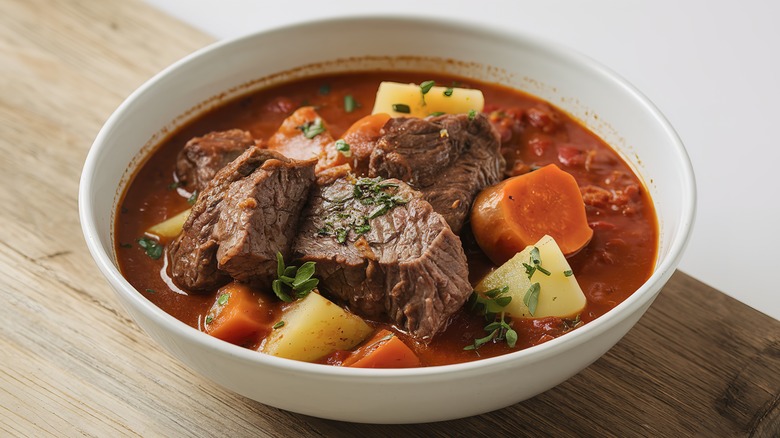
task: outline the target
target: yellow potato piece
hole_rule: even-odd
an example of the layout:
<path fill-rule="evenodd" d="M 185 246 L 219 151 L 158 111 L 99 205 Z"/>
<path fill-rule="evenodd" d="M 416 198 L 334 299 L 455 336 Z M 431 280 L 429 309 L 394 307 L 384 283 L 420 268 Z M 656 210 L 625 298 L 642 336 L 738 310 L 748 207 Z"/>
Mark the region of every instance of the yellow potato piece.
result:
<path fill-rule="evenodd" d="M 153 226 L 146 230 L 146 233 L 154 235 L 160 238 L 174 238 L 180 234 L 185 223 L 192 209 L 190 208 L 168 219 Z"/>
<path fill-rule="evenodd" d="M 368 337 L 374 331 L 369 325 L 359 317 L 346 311 L 337 305 L 316 293 L 312 292 L 303 299 L 297 301 L 284 311 L 281 320 L 285 325 L 273 330 L 259 350 L 275 356 L 309 362 L 316 360 L 337 350 L 346 350 L 354 347 Z"/>
<path fill-rule="evenodd" d="M 393 82 L 382 82 L 378 89 L 372 114 L 386 113 L 393 117 L 414 117 L 423 118 L 435 113 L 458 114 L 472 111 L 481 112 L 484 107 L 484 98 L 481 90 L 460 88 L 453 88 L 433 86 L 424 96 L 419 84 L 405 84 Z M 409 109 L 409 113 L 398 111 L 399 105 L 406 105 Z M 450 96 L 445 95 L 446 90 L 453 90 Z"/>
<path fill-rule="evenodd" d="M 512 297 L 511 302 L 503 309 L 514 318 L 538 318 L 552 316 L 563 317 L 574 317 L 582 311 L 586 303 L 586 299 L 574 276 L 566 276 L 565 272 L 572 270 L 554 239 L 547 234 L 535 244 L 529 246 L 482 279 L 475 289 L 479 294 L 495 288 L 509 287 L 508 296 Z M 531 251 L 533 247 L 538 248 L 542 267 L 550 272 L 549 276 L 537 270 L 529 280 L 524 263 L 531 265 Z M 539 292 L 536 310 L 532 316 L 523 301 L 525 295 L 533 283 L 539 283 Z"/>

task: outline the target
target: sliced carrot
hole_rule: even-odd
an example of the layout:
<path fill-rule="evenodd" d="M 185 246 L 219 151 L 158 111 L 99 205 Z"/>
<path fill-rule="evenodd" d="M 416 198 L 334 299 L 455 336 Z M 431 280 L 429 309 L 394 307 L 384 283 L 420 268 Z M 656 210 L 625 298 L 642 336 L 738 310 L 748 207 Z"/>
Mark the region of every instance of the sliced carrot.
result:
<path fill-rule="evenodd" d="M 390 331 L 383 329 L 378 332 L 370 339 L 346 358 L 342 364 L 344 366 L 363 368 L 403 368 L 416 367 L 420 366 L 420 360 L 410 348 L 401 340 Z"/>
<path fill-rule="evenodd" d="M 204 319 L 204 331 L 213 336 L 231 343 L 239 345 L 253 345 L 271 331 L 272 311 L 270 306 L 264 306 L 262 298 L 258 295 L 254 294 L 250 288 L 243 284 L 233 282 L 221 288 L 217 291 L 214 303 Z"/>
<path fill-rule="evenodd" d="M 381 134 L 381 130 L 390 118 L 390 115 L 383 113 L 378 113 L 363 117 L 351 125 L 341 138 L 350 146 L 349 160 L 347 160 L 355 173 L 360 174 L 366 174 L 370 157 Z"/>
<path fill-rule="evenodd" d="M 551 164 L 529 173 L 508 179 L 481 192 L 475 200 L 471 214 L 472 231 L 479 245 L 490 259 L 497 265 L 501 265 L 527 246 L 536 242 L 545 235 L 552 236 L 566 257 L 574 255 L 590 242 L 594 231 L 589 227 L 581 192 L 575 178 L 555 165 Z"/>
<path fill-rule="evenodd" d="M 300 160 L 306 160 L 314 158 L 320 158 L 325 152 L 325 146 L 334 142 L 333 138 L 329 132 L 327 124 L 311 106 L 301 107 L 283 121 L 276 133 L 269 138 L 267 145 L 268 149 L 276 150 L 289 158 Z"/>

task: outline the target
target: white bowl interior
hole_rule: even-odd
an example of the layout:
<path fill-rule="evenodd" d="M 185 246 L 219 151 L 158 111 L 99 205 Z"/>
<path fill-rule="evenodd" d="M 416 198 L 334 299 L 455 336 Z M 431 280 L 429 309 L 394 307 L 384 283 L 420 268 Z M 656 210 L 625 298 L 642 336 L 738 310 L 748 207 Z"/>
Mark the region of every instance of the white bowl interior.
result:
<path fill-rule="evenodd" d="M 672 128 L 648 100 L 619 77 L 585 57 L 522 34 L 508 34 L 461 23 L 384 17 L 321 21 L 288 27 L 210 46 L 175 64 L 142 86 L 118 108 L 98 135 L 85 164 L 80 189 L 80 212 L 83 229 L 92 255 L 125 306 L 140 325 L 178 358 L 218 383 L 261 402 L 302 413 L 341 420 L 390 423 L 431 421 L 462 417 L 492 410 L 526 399 L 560 383 L 597 359 L 621 338 L 642 315 L 676 267 L 688 239 L 695 212 L 695 189 L 692 170 L 685 150 Z M 529 350 L 469 364 L 408 370 L 347 370 L 269 357 L 218 341 L 171 318 L 134 290 L 122 277 L 115 264 L 112 240 L 113 215 L 123 187 L 151 148 L 168 133 L 206 109 L 248 91 L 303 76 L 327 72 L 379 69 L 394 70 L 443 71 L 518 88 L 547 100 L 577 118 L 617 149 L 642 177 L 654 201 L 659 220 L 660 247 L 655 274 L 643 287 L 609 314 L 565 336 Z M 493 372 L 512 372 L 524 367 L 534 371 L 508 384 L 502 379 L 477 379 Z M 317 43 L 327 34 L 327 44 Z M 243 376 L 257 376 L 249 382 Z"/>

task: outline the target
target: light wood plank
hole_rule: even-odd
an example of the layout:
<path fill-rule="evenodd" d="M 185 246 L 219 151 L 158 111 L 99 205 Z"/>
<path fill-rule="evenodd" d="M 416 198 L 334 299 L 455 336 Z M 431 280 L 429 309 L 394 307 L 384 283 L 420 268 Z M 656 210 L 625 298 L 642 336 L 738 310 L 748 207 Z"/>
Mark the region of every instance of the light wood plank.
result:
<path fill-rule="evenodd" d="M 132 90 L 170 63 L 211 41 L 208 37 L 135 0 L 121 2 L 5 0 L 0 18 L 0 180 L 0 321 L 4 321 L 0 343 L 0 433 L 13 436 L 421 436 L 583 436 L 779 436 L 780 426 L 780 323 L 678 272 L 637 327 L 601 360 L 562 385 L 531 400 L 494 413 L 451 422 L 401 426 L 358 425 L 312 418 L 271 408 L 229 392 L 194 374 L 160 348 L 128 318 L 94 265 L 83 242 L 76 209 L 79 174 L 89 146 L 104 120 Z"/>

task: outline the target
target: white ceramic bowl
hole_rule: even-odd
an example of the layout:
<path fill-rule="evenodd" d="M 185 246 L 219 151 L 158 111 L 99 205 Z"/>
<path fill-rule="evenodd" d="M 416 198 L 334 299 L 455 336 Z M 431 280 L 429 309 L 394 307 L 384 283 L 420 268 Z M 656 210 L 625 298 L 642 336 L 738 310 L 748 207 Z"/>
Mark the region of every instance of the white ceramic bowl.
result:
<path fill-rule="evenodd" d="M 680 139 L 658 110 L 630 84 L 589 58 L 527 35 L 503 32 L 465 23 L 392 17 L 367 17 L 319 21 L 286 27 L 212 45 L 174 64 L 139 88 L 111 116 L 95 140 L 83 170 L 79 198 L 80 217 L 87 244 L 97 264 L 123 304 L 140 326 L 177 358 L 216 383 L 267 405 L 318 417 L 359 422 L 394 423 L 426 422 L 458 418 L 491 411 L 528 399 L 568 379 L 604 354 L 639 320 L 676 268 L 690 234 L 695 212 L 695 185 L 691 165 Z M 240 93 L 282 81 L 317 73 L 380 68 L 435 71 L 440 70 L 516 87 L 545 99 L 575 116 L 617 149 L 635 168 L 651 192 L 659 219 L 660 251 L 654 274 L 637 292 L 606 315 L 562 337 L 523 351 L 465 364 L 413 369 L 351 369 L 304 363 L 268 356 L 220 341 L 178 321 L 148 301 L 124 279 L 117 268 L 112 243 L 113 218 L 119 197 L 133 170 L 141 163 L 145 153 L 165 134 L 206 109 Z"/>

